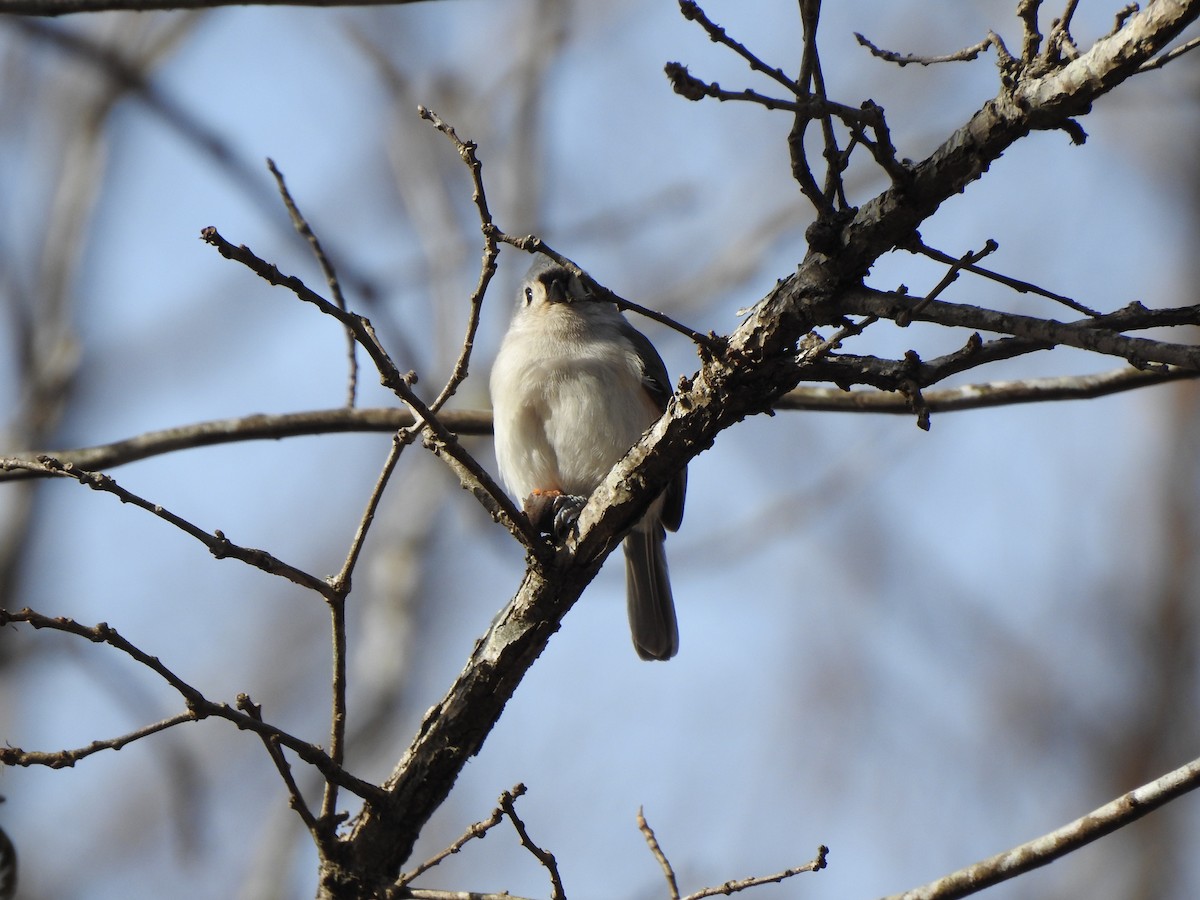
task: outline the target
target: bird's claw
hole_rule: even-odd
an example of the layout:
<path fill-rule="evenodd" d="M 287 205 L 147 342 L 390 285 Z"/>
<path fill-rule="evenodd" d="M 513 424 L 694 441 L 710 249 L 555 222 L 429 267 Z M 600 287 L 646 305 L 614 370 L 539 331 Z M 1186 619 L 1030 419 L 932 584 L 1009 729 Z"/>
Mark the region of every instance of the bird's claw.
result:
<path fill-rule="evenodd" d="M 581 512 L 588 498 L 574 495 L 560 494 L 554 500 L 551 505 L 553 512 L 553 533 L 556 539 L 560 541 L 566 539 L 576 528 L 577 522 Z"/>
<path fill-rule="evenodd" d="M 565 494 L 560 491 L 535 491 L 523 502 L 524 510 L 530 521 L 539 532 L 553 536 L 558 541 L 564 540 L 574 529 L 581 511 L 586 502 L 586 497 Z"/>

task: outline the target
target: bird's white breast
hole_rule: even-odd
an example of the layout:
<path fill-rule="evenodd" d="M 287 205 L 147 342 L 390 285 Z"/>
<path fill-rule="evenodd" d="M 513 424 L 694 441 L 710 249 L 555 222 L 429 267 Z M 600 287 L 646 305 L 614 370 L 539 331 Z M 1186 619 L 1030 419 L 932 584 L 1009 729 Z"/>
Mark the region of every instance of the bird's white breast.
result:
<path fill-rule="evenodd" d="M 610 470 L 660 414 L 644 387 L 641 363 L 631 342 L 621 334 L 616 322 L 589 320 L 585 336 L 576 311 L 557 304 L 525 317 L 524 327 L 513 326 L 504 339 L 491 376 L 496 450 L 502 478 L 520 500 L 535 490 L 556 490 L 587 496 Z"/>

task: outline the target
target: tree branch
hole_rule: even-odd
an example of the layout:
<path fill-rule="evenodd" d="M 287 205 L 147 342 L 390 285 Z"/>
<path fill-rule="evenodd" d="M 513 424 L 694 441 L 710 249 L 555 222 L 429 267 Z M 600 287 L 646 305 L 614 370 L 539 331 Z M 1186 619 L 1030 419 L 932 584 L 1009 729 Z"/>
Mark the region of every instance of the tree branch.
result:
<path fill-rule="evenodd" d="M 113 647 L 154 672 L 182 696 L 192 720 L 199 720 L 211 717 L 226 719 L 239 728 L 276 741 L 294 752 L 300 759 L 316 768 L 327 780 L 332 780 L 365 800 L 379 802 L 385 798 L 379 788 L 352 775 L 336 764 L 318 747 L 225 703 L 210 701 L 197 689 L 183 680 L 157 658 L 148 654 L 130 642 L 105 622 L 90 628 L 68 618 L 53 618 L 25 608 L 14 611 L 0 609 L 0 628 L 10 624 L 27 624 L 36 629 L 50 629 Z M 29 753 L 14 747 L 0 747 L 0 765 L 50 765 L 43 757 L 56 755 Z"/>
<path fill-rule="evenodd" d="M 23 471 L 44 477 L 68 478 L 93 489 L 114 495 L 120 500 L 144 510 L 174 526 L 204 544 L 212 555 L 218 559 L 233 558 L 273 575 L 277 575 L 327 598 L 332 590 L 327 582 L 279 559 L 265 551 L 232 543 L 219 528 L 211 533 L 157 504 L 153 503 L 122 487 L 110 476 L 103 473 L 90 471 L 48 456 L 43 456 L 35 461 L 0 456 L 0 471 Z"/>
<path fill-rule="evenodd" d="M 416 419 L 409 410 L 390 408 L 338 408 L 329 410 L 282 414 L 257 414 L 243 417 L 215 420 L 148 432 L 128 439 L 90 447 L 57 451 L 29 450 L 12 454 L 28 460 L 47 455 L 82 468 L 93 470 L 106 469 L 181 450 L 253 440 L 278 440 L 282 438 L 353 432 L 394 433 L 415 423 Z M 463 435 L 483 435 L 492 433 L 490 411 L 441 411 L 439 419 L 452 433 Z M 0 481 L 39 477 L 44 473 L 23 469 L 0 470 Z"/>
<path fill-rule="evenodd" d="M 1200 786 L 1200 759 L 1196 759 L 1148 784 L 1144 785 L 1041 837 L 957 871 L 921 887 L 890 896 L 884 900 L 951 900 L 967 896 L 1051 862 L 1138 819 L 1168 802 Z"/>
<path fill-rule="evenodd" d="M 201 239 L 217 249 L 223 257 L 239 262 L 269 283 L 290 290 L 300 299 L 315 306 L 350 329 L 374 363 L 382 384 L 394 392 L 399 399 L 409 407 L 425 439 L 425 446 L 449 466 L 460 482 L 496 520 L 502 522 L 533 554 L 545 554 L 546 546 L 524 515 L 490 475 L 461 445 L 411 388 L 416 379 L 415 372 L 402 375 L 377 337 L 371 323 L 366 317 L 340 309 L 307 287 L 299 277 L 285 275 L 274 265 L 260 258 L 244 245 L 235 246 L 218 233 L 213 226 L 202 228 Z"/>
<path fill-rule="evenodd" d="M 936 300 L 928 301 L 902 294 L 888 293 L 863 288 L 845 290 L 833 298 L 817 298 L 804 304 L 813 324 L 840 324 L 845 315 L 872 315 L 901 322 L 922 321 L 1007 335 L 1044 344 L 1047 348 L 1062 345 L 1123 358 L 1140 369 L 1151 362 L 1193 369 L 1200 368 L 1200 347 L 1125 336 L 1119 333 L 1125 330 L 1200 324 L 1200 305 L 1152 310 L 1135 303 L 1113 313 L 1068 323 Z"/>
<path fill-rule="evenodd" d="M 85 747 L 55 751 L 25 751 L 15 747 L 6 747 L 0 750 L 0 762 L 6 765 L 23 766 L 42 766 L 52 769 L 71 768 L 79 761 L 98 752 L 106 750 L 119 750 L 132 743 L 180 724 L 197 721 L 197 717 L 192 711 L 186 711 L 113 738 L 94 740 Z"/>
<path fill-rule="evenodd" d="M 31 16 L 52 17 L 70 14 L 121 11 L 145 12 L 159 10 L 199 9 L 248 5 L 245 0 L 0 0 L 0 14 Z M 254 0 L 254 6 L 345 7 L 396 5 L 420 2 L 427 0 Z"/>

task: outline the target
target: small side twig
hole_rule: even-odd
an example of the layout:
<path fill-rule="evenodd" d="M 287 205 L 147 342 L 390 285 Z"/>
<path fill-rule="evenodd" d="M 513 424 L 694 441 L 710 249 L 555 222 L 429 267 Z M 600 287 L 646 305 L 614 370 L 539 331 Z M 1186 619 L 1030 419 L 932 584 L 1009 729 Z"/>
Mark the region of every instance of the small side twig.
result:
<path fill-rule="evenodd" d="M 513 789 L 502 793 L 497 806 L 488 818 L 476 822 L 469 826 L 459 838 L 407 873 L 401 874 L 392 887 L 390 895 L 395 895 L 423 873 L 433 868 L 450 856 L 458 853 L 470 841 L 482 838 L 503 820 L 505 813 L 504 806 L 505 802 L 511 803 L 514 799 L 523 795 L 526 791 L 525 785 L 519 782 Z"/>
<path fill-rule="evenodd" d="M 181 450 L 254 440 L 278 440 L 283 438 L 335 433 L 394 432 L 411 427 L 417 420 L 410 410 L 395 408 L 339 408 L 280 414 L 258 414 L 242 417 L 213 420 L 151 431 L 129 438 L 95 446 L 69 449 L 42 450 L 34 449 L 11 454 L 27 460 L 48 456 L 84 469 L 95 470 L 106 469 Z M 439 420 L 455 435 L 483 435 L 491 433 L 491 414 L 485 410 L 451 410 L 440 413 Z M 0 482 L 48 476 L 44 471 L 0 467 Z"/>
<path fill-rule="evenodd" d="M 801 874 L 818 872 L 826 868 L 829 851 L 826 846 L 820 845 L 813 859 L 809 862 L 800 866 L 785 869 L 769 875 L 754 876 L 739 880 L 725 882 L 721 885 L 711 886 L 688 895 L 682 900 L 698 900 L 719 895 L 727 895 L 771 883 L 778 883 Z"/>
<path fill-rule="evenodd" d="M 299 209 L 288 189 L 284 177 L 272 159 L 268 158 L 267 165 L 276 182 L 278 189 L 296 230 L 309 244 L 328 285 L 336 306 L 344 312 L 347 312 L 347 305 L 335 270 L 316 235 Z M 356 402 L 358 371 L 355 336 L 352 330 L 344 326 L 347 343 L 348 376 L 346 407 L 354 407 Z"/>
<path fill-rule="evenodd" d="M 515 811 L 515 795 L 505 793 L 500 799 L 500 806 L 513 824 L 521 844 L 547 869 L 551 882 L 551 900 L 565 900 L 566 896 L 554 855 L 538 846 L 529 836 L 525 825 Z"/>
<path fill-rule="evenodd" d="M 860 33 L 855 31 L 854 35 L 860 45 L 864 47 L 874 56 L 885 61 L 894 63 L 901 67 L 911 64 L 926 66 L 944 63 L 970 61 L 974 60 L 995 43 L 990 35 L 977 43 L 949 54 L 941 55 L 927 55 L 905 54 L 880 48 Z"/>
<path fill-rule="evenodd" d="M 600 283 L 589 273 L 573 261 L 533 235 L 517 237 L 498 232 L 498 240 L 531 253 L 541 253 L 567 268 L 574 275 L 581 279 L 595 298 L 615 304 L 619 309 L 634 312 L 659 323 L 686 336 L 698 345 L 712 350 L 724 343 L 713 334 L 703 334 L 662 313 L 627 300 Z"/>
<path fill-rule="evenodd" d="M 480 319 L 483 299 L 497 268 L 498 250 L 497 230 L 490 211 L 482 178 L 482 164 L 477 155 L 477 144 L 460 139 L 453 127 L 425 106 L 418 106 L 418 115 L 431 123 L 452 142 L 471 174 L 473 186 L 472 199 L 478 211 L 484 243 L 480 274 L 476 285 L 468 301 L 469 310 L 466 331 L 459 354 L 449 379 L 429 408 L 437 413 L 468 375 L 469 363 Z"/>
<path fill-rule="evenodd" d="M 278 740 L 274 735 L 260 734 L 260 737 L 288 792 L 290 805 L 296 811 L 315 840 L 322 841 L 322 831 L 302 795 Z M 258 722 L 263 722 L 260 705 L 254 703 L 246 693 L 240 693 L 236 699 L 236 705 L 239 710 Z"/>
<path fill-rule="evenodd" d="M 780 84 L 797 96 L 805 95 L 805 91 L 779 68 L 769 66 L 743 44 L 728 36 L 725 29 L 712 22 L 694 0 L 679 0 L 680 10 L 685 19 L 696 22 L 705 30 L 711 41 L 728 47 L 747 62 L 751 69 L 766 75 Z"/>
<path fill-rule="evenodd" d="M 36 629 L 49 629 L 113 647 L 155 673 L 182 697 L 190 717 L 197 721 L 212 717 L 225 719 L 240 729 L 271 738 L 294 753 L 303 761 L 314 767 L 327 779 L 336 780 L 339 785 L 365 800 L 375 803 L 384 803 L 388 795 L 381 788 L 357 778 L 335 763 L 318 747 L 229 705 L 209 700 L 196 688 L 183 680 L 160 660 L 137 647 L 106 623 L 89 627 L 69 618 L 46 616 L 28 608 L 13 611 L 0 608 L 0 628 L 9 624 L 26 624 Z M 53 766 L 55 754 L 41 754 L 6 746 L 0 748 L 0 765 L 32 765 Z"/>
<path fill-rule="evenodd" d="M 1194 38 L 1140 65 L 1137 71 L 1144 72 L 1161 68 L 1170 62 L 1200 47 L 1200 38 Z"/>
<path fill-rule="evenodd" d="M 39 751 L 24 751 L 14 747 L 7 747 L 0 751 L 0 762 L 6 765 L 15 765 L 24 767 L 37 765 L 52 769 L 71 768 L 79 761 L 104 750 L 120 750 L 126 746 L 151 735 L 159 733 L 180 724 L 197 721 L 196 715 L 189 710 L 113 738 L 95 740 L 84 747 L 47 752 Z"/>
<path fill-rule="evenodd" d="M 328 599 L 331 621 L 332 654 L 330 743 L 329 756 L 339 766 L 343 764 L 348 709 L 347 702 L 347 658 L 346 601 L 351 589 L 353 572 L 386 487 L 398 463 L 403 450 L 417 435 L 420 427 L 415 424 L 408 428 L 399 430 L 393 437 L 391 448 L 369 497 L 341 570 L 330 582 L 334 592 Z M 336 812 L 337 796 L 337 784 L 327 781 L 323 794 L 321 812 L 322 821 L 332 821 Z"/>
<path fill-rule="evenodd" d="M 1131 367 L 1093 374 L 977 383 L 939 390 L 922 390 L 924 404 L 932 414 L 1019 404 L 1093 399 L 1143 387 L 1159 385 L 1169 381 L 1200 377 L 1200 371 L 1172 368 L 1165 372 L 1148 372 Z M 886 414 L 907 414 L 912 411 L 908 400 L 894 391 L 874 390 L 847 391 L 840 388 L 805 386 L 786 393 L 772 406 L 776 411 L 789 410 L 842 412 L 870 412 Z"/>
<path fill-rule="evenodd" d="M 733 894 L 754 887 L 770 883 L 776 883 L 806 872 L 815 872 L 825 868 L 828 849 L 822 844 L 813 860 L 801 866 L 793 867 L 766 876 L 756 876 L 734 881 L 727 881 L 719 885 L 707 887 L 686 896 L 683 900 L 701 900 L 708 897 Z M 681 900 L 680 894 L 674 870 L 658 842 L 654 832 L 646 820 L 642 809 L 640 807 L 637 814 L 637 825 L 650 850 L 662 869 L 667 882 L 670 900 Z"/>
<path fill-rule="evenodd" d="M 913 316 L 921 312 L 952 284 L 958 279 L 959 273 L 967 267 L 972 266 L 998 249 L 998 244 L 993 240 L 989 239 L 980 251 L 970 251 L 957 259 L 950 259 L 949 264 L 949 269 L 935 287 L 915 304 L 907 316 L 898 316 L 895 323 L 901 327 L 907 327 L 911 322 Z"/>
<path fill-rule="evenodd" d="M 679 900 L 680 896 L 676 877 L 673 868 L 659 844 L 653 830 L 648 823 L 644 815 L 643 807 L 639 807 L 636 819 L 639 830 L 642 834 L 650 851 L 660 866 L 666 879 L 670 900 Z"/>
<path fill-rule="evenodd" d="M 282 561 L 268 552 L 235 544 L 219 530 L 210 533 L 162 506 L 149 501 L 119 485 L 112 477 L 104 473 L 87 470 L 43 454 L 35 461 L 16 458 L 0 458 L 0 471 L 22 470 L 52 477 L 70 478 L 87 487 L 116 496 L 120 501 L 138 507 L 167 522 L 203 543 L 216 559 L 233 558 L 273 575 L 283 577 L 302 587 L 312 590 L 323 596 L 329 596 L 331 589 L 325 581 Z"/>
<path fill-rule="evenodd" d="M 923 255 L 938 262 L 956 266 L 960 269 L 1003 285 L 1019 293 L 1033 294 L 1044 297 L 1086 315 L 1093 317 L 1101 316 L 1099 312 L 1073 299 L 1038 286 L 1029 282 L 1020 280 L 954 257 L 928 246 L 917 236 L 911 244 L 905 247 L 909 252 Z M 999 246 L 995 241 L 989 239 L 986 245 L 994 252 Z"/>
<path fill-rule="evenodd" d="M 425 445 L 448 465 L 461 482 L 497 520 L 501 520 L 528 550 L 539 556 L 549 553 L 549 547 L 511 500 L 482 466 L 469 454 L 412 389 L 415 373 L 402 375 L 378 339 L 370 322 L 366 317 L 341 310 L 310 289 L 297 277 L 284 275 L 277 267 L 260 258 L 244 245 L 235 246 L 218 233 L 215 227 L 209 226 L 201 230 L 201 239 L 215 247 L 221 255 L 244 265 L 269 283 L 290 290 L 300 299 L 314 305 L 321 311 L 335 318 L 352 329 L 359 344 L 367 351 L 380 375 L 381 382 L 411 409 L 414 417 L 428 434 Z"/>

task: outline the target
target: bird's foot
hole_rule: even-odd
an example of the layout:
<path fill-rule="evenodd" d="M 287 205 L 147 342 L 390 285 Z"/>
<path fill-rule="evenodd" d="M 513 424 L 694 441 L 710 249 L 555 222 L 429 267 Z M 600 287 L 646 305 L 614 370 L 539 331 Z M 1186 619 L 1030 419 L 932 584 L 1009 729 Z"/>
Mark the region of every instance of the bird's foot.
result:
<path fill-rule="evenodd" d="M 587 501 L 586 497 L 566 494 L 557 490 L 542 491 L 537 489 L 524 500 L 523 508 L 530 521 L 539 532 L 550 535 L 559 541 L 564 540 L 574 529 L 581 511 Z"/>

